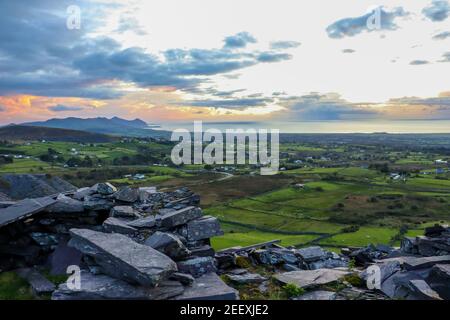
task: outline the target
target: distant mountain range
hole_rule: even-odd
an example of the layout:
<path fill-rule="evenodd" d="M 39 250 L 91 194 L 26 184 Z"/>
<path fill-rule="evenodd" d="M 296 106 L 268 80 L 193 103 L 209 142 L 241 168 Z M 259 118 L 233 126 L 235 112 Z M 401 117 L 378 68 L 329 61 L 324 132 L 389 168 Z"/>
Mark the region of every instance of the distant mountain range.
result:
<path fill-rule="evenodd" d="M 25 123 L 20 125 L 27 126 L 79 130 L 90 132 L 120 136 L 141 137 L 168 137 L 168 132 L 164 131 L 154 130 L 149 127 L 147 123 L 140 119 L 128 120 L 115 117 L 109 119 L 104 117 L 90 118 L 85 119 L 73 117 L 66 118 L 57 118 L 46 120 L 47 121 Z"/>
<path fill-rule="evenodd" d="M 25 125 L 7 125 L 9 126 L 0 127 L 0 140 L 6 140 L 15 141 L 19 140 L 28 141 L 44 140 L 51 141 L 77 142 L 92 143 L 99 143 L 112 142 L 120 139 L 119 138 L 111 135 L 102 134 L 91 132 L 77 130 L 54 128 Z"/>

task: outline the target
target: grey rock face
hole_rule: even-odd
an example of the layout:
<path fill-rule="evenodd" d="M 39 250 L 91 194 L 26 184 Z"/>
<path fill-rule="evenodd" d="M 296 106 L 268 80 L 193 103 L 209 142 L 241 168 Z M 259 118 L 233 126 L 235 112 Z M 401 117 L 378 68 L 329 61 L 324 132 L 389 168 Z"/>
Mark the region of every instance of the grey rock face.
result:
<path fill-rule="evenodd" d="M 349 273 L 348 271 L 339 270 L 335 269 L 319 269 L 315 270 L 309 270 L 295 271 L 283 273 L 275 275 L 275 278 L 279 281 L 285 284 L 294 284 L 302 288 L 308 288 L 320 285 L 331 283 L 337 281 Z"/>
<path fill-rule="evenodd" d="M 197 278 L 207 273 L 211 272 L 215 272 L 217 271 L 214 263 L 214 259 L 211 257 L 200 257 L 182 261 L 178 262 L 178 267 L 179 271 L 184 273 L 188 273 L 192 275 Z"/>
<path fill-rule="evenodd" d="M 432 289 L 436 291 L 443 299 L 450 300 L 450 264 L 437 264 L 432 268 L 430 273 L 427 279 L 427 283 L 429 283 Z"/>
<path fill-rule="evenodd" d="M 180 230 L 180 234 L 188 240 L 190 241 L 194 241 L 211 238 L 212 237 L 223 235 L 223 231 L 221 230 L 219 221 L 215 218 L 210 216 L 203 216 L 203 217 L 193 220 L 187 223 L 187 225 Z"/>
<path fill-rule="evenodd" d="M 208 273 L 196 279 L 195 280 L 191 287 L 187 287 L 182 295 L 175 297 L 175 300 L 237 300 L 239 297 L 238 292 L 224 283 L 217 274 L 213 273 Z"/>
<path fill-rule="evenodd" d="M 410 280 L 409 285 L 406 287 L 412 291 L 411 298 L 413 300 L 442 300 L 442 299 L 437 292 L 436 292 L 423 280 L 417 279 L 419 280 Z"/>
<path fill-rule="evenodd" d="M 190 221 L 194 219 L 198 218 L 202 216 L 202 211 L 200 208 L 196 207 L 188 207 L 186 208 L 172 212 L 163 216 L 161 220 L 161 224 L 162 226 L 167 228 L 171 228 L 185 224 Z"/>
<path fill-rule="evenodd" d="M 118 191 L 114 194 L 114 198 L 119 201 L 131 203 L 133 203 L 137 201 L 139 197 L 139 193 L 138 189 L 127 187 L 124 188 Z"/>
<path fill-rule="evenodd" d="M 110 195 L 116 192 L 117 192 L 117 188 L 115 187 L 111 184 L 107 182 L 105 183 L 98 183 L 96 184 L 91 188 L 94 193 L 97 193 L 103 195 Z"/>
<path fill-rule="evenodd" d="M 68 288 L 66 283 L 60 285 L 58 289 L 52 294 L 52 300 L 122 300 L 126 299 L 141 300 L 157 300 L 168 299 L 182 294 L 184 290 L 183 286 L 179 282 L 173 281 L 163 281 L 158 287 L 152 288 L 139 286 L 135 286 L 121 280 L 112 278 L 106 275 L 94 275 L 90 272 L 82 271 L 81 276 L 81 290 L 72 290 Z"/>
<path fill-rule="evenodd" d="M 194 283 L 195 279 L 192 275 L 188 274 L 181 273 L 179 272 L 175 272 L 170 276 L 170 280 L 178 281 L 182 283 L 183 285 L 190 286 Z"/>
<path fill-rule="evenodd" d="M 139 213 L 134 210 L 133 207 L 129 206 L 116 206 L 112 208 L 110 214 L 111 217 L 128 218 L 139 218 L 141 217 Z"/>
<path fill-rule="evenodd" d="M 55 203 L 49 206 L 49 207 L 45 210 L 49 212 L 60 213 L 77 213 L 84 212 L 84 209 L 83 202 L 79 201 L 80 200 L 73 199 L 62 194 L 61 194 L 57 196 L 56 203 Z"/>
<path fill-rule="evenodd" d="M 142 245 L 121 234 L 109 234 L 83 229 L 71 229 L 70 231 L 72 238 L 69 243 L 70 246 L 74 247 L 83 253 L 93 258 L 100 267 L 104 273 L 116 278 L 146 286 L 154 286 L 170 276 L 173 272 L 177 271 L 177 267 L 174 261 L 165 255 L 148 246 Z"/>
<path fill-rule="evenodd" d="M 103 226 L 105 232 L 111 233 L 128 234 L 132 234 L 136 232 L 138 230 L 130 226 L 125 222 L 121 220 L 114 217 L 109 217 L 108 219 L 104 221 Z"/>
<path fill-rule="evenodd" d="M 147 239 L 144 244 L 149 246 L 167 255 L 173 259 L 177 260 L 187 256 L 191 253 L 189 251 L 182 242 L 176 235 L 169 233 L 165 233 L 157 231 Z"/>
<path fill-rule="evenodd" d="M 18 202 L 17 203 L 6 208 L 0 209 L 0 227 L 7 225 L 14 222 L 22 220 L 42 211 L 43 211 L 48 207 L 56 202 L 53 198 L 49 197 L 43 197 L 45 198 L 29 199 L 25 199 Z"/>
<path fill-rule="evenodd" d="M 232 274 L 228 274 L 227 276 L 230 281 L 237 284 L 250 284 L 261 283 L 269 279 L 267 279 L 267 278 L 255 273 L 245 273 L 240 275 Z"/>

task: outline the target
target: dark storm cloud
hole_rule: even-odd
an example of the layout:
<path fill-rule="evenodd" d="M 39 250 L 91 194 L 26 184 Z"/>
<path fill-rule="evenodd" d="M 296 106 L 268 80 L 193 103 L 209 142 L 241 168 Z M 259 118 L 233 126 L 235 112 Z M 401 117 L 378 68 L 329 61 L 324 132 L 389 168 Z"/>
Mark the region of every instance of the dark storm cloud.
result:
<path fill-rule="evenodd" d="M 450 13 L 450 5 L 448 1 L 442 0 L 433 0 L 427 7 L 422 10 L 422 12 L 426 17 L 432 21 L 437 22 L 443 21 L 447 19 Z"/>
<path fill-rule="evenodd" d="M 344 18 L 335 22 L 328 26 L 326 30 L 330 38 L 338 39 L 346 37 L 351 37 L 359 34 L 365 31 L 369 32 L 371 31 L 394 30 L 398 28 L 395 22 L 396 18 L 408 15 L 402 7 L 398 7 L 390 11 L 388 11 L 381 7 L 364 15 L 357 17 Z M 370 18 L 377 14 L 379 12 L 380 21 L 379 28 L 368 28 L 368 22 Z"/>

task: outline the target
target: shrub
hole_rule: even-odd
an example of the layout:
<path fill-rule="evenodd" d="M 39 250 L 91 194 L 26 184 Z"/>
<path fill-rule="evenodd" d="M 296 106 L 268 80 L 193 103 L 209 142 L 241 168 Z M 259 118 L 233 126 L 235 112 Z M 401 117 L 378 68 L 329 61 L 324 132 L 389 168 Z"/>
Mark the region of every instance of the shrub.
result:
<path fill-rule="evenodd" d="M 283 289 L 288 297 L 290 298 L 292 297 L 296 297 L 304 294 L 305 292 L 306 291 L 302 288 L 294 284 L 287 284 L 283 286 Z"/>

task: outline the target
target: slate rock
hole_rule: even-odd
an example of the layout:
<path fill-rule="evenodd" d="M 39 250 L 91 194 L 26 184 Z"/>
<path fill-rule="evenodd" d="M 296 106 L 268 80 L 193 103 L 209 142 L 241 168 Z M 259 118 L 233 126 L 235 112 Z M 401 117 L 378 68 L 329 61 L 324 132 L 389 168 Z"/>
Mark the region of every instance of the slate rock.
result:
<path fill-rule="evenodd" d="M 438 264 L 433 266 L 427 279 L 427 283 L 430 284 L 431 288 L 437 292 L 443 299 L 450 300 L 450 264 Z"/>
<path fill-rule="evenodd" d="M 50 273 L 53 275 L 65 275 L 67 270 L 68 266 L 73 265 L 80 265 L 81 261 L 82 253 L 76 249 L 68 246 L 66 241 L 60 241 L 57 247 L 52 253 L 49 258 L 50 262 Z"/>
<path fill-rule="evenodd" d="M 93 194 L 95 192 L 89 187 L 83 187 L 85 188 L 80 188 L 74 193 L 73 198 L 80 201 L 84 200 L 84 198 Z"/>
<path fill-rule="evenodd" d="M 206 256 L 214 257 L 215 255 L 215 250 L 209 245 L 203 245 L 199 247 L 189 248 L 190 251 L 192 256 L 201 257 L 208 257 Z"/>
<path fill-rule="evenodd" d="M 55 203 L 49 206 L 46 210 L 46 211 L 53 213 L 79 213 L 84 212 L 84 207 L 83 202 L 69 197 L 64 195 L 65 194 L 61 194 L 57 196 L 56 203 Z"/>
<path fill-rule="evenodd" d="M 103 224 L 104 231 L 110 233 L 129 234 L 133 234 L 137 232 L 138 230 L 130 226 L 124 221 L 114 217 L 110 217 L 104 221 Z"/>
<path fill-rule="evenodd" d="M 29 283 L 34 294 L 39 295 L 52 293 L 56 289 L 55 285 L 42 275 L 40 272 L 33 268 L 29 269 L 30 268 L 23 268 L 25 269 L 20 269 L 16 271 L 19 276 L 24 279 Z"/>
<path fill-rule="evenodd" d="M 139 193 L 138 189 L 128 187 L 124 187 L 126 188 L 121 189 L 115 193 L 114 194 L 114 198 L 119 201 L 131 203 L 137 202 L 139 198 Z"/>
<path fill-rule="evenodd" d="M 188 207 L 183 209 L 175 211 L 165 215 L 161 219 L 161 227 L 171 228 L 185 224 L 190 221 L 194 219 L 198 218 L 202 216 L 202 210 L 197 207 Z"/>
<path fill-rule="evenodd" d="M 302 288 L 308 288 L 312 287 L 326 284 L 338 281 L 340 279 L 349 273 L 348 271 L 333 269 L 318 269 L 316 270 L 309 270 L 295 271 L 278 274 L 274 276 L 277 280 L 285 284 L 294 284 Z"/>
<path fill-rule="evenodd" d="M 132 206 L 116 206 L 112 208 L 110 214 L 111 217 L 122 218 L 131 218 L 135 219 L 137 218 L 141 218 L 141 215 L 137 212 L 136 212 Z"/>
<path fill-rule="evenodd" d="M 55 234 L 46 233 L 40 232 L 32 232 L 31 231 L 30 236 L 35 242 L 41 246 L 51 246 L 56 245 L 58 244 L 58 240 Z"/>
<path fill-rule="evenodd" d="M 167 255 L 173 259 L 177 260 L 187 256 L 191 253 L 190 252 L 176 235 L 170 233 L 166 233 L 157 231 L 145 240 L 144 244 L 153 248 Z"/>
<path fill-rule="evenodd" d="M 212 272 L 216 272 L 217 270 L 215 266 L 214 259 L 211 257 L 198 257 L 183 261 L 180 261 L 177 263 L 179 271 L 181 272 L 190 274 L 197 278 L 207 273 Z"/>
<path fill-rule="evenodd" d="M 442 300 L 438 293 L 433 290 L 424 280 L 419 279 L 417 280 L 410 280 L 408 285 L 407 288 L 411 290 L 411 295 L 408 296 L 408 299 L 413 300 Z"/>
<path fill-rule="evenodd" d="M 348 262 L 344 260 L 340 259 L 332 259 L 330 258 L 328 259 L 312 262 L 308 264 L 308 268 L 311 270 L 319 269 L 323 269 L 346 268 L 348 267 Z"/>
<path fill-rule="evenodd" d="M 450 255 L 446 255 L 444 256 L 422 257 L 405 257 L 404 266 L 409 270 L 414 270 L 426 268 L 438 264 L 449 264 L 450 262 Z"/>
<path fill-rule="evenodd" d="M 178 272 L 174 272 L 170 277 L 170 280 L 178 281 L 184 285 L 189 286 L 190 286 L 194 283 L 195 279 L 192 275 Z"/>
<path fill-rule="evenodd" d="M 141 187 L 138 189 L 138 193 L 139 201 L 144 202 L 149 201 L 154 194 L 157 193 L 156 187 Z"/>
<path fill-rule="evenodd" d="M 100 211 L 109 211 L 114 205 L 113 201 L 112 201 L 108 199 L 97 198 L 95 197 L 89 196 L 85 198 L 83 203 L 85 210 Z"/>
<path fill-rule="evenodd" d="M 184 289 L 180 283 L 175 281 L 162 281 L 159 286 L 153 288 L 133 285 L 121 280 L 110 277 L 106 275 L 95 275 L 86 271 L 82 271 L 80 281 L 81 286 L 80 290 L 73 290 L 69 289 L 66 283 L 61 284 L 57 290 L 52 295 L 52 300 L 163 300 L 175 297 L 183 293 Z"/>
<path fill-rule="evenodd" d="M 331 300 L 335 300 L 336 298 L 336 293 L 331 291 L 317 290 L 318 291 L 314 291 L 306 293 L 300 296 L 293 299 L 294 300 L 309 300 L 320 301 L 324 300 L 326 301 Z"/>
<path fill-rule="evenodd" d="M 6 208 L 0 209 L 0 227 L 28 218 L 38 213 L 43 211 L 51 205 L 57 201 L 52 197 L 42 197 L 44 198 L 29 199 L 25 199 L 17 202 L 17 203 Z"/>
<path fill-rule="evenodd" d="M 140 229 L 151 228 L 155 227 L 156 226 L 158 221 L 161 218 L 158 216 L 146 216 L 148 217 L 141 218 L 128 222 L 127 224 L 132 227 Z"/>
<path fill-rule="evenodd" d="M 267 278 L 255 273 L 245 273 L 240 275 L 232 274 L 227 274 L 228 279 L 232 282 L 240 285 L 251 284 L 256 284 L 261 283 L 269 279 L 267 279 Z"/>
<path fill-rule="evenodd" d="M 176 300 L 238 300 L 239 296 L 238 292 L 234 289 L 225 284 L 221 278 L 215 273 L 208 273 L 196 279 L 195 280 L 191 287 L 186 287 L 184 293 L 174 298 Z"/>
<path fill-rule="evenodd" d="M 223 235 L 223 231 L 221 229 L 219 221 L 215 218 L 210 216 L 203 216 L 203 217 L 190 221 L 180 230 L 180 234 L 184 237 L 189 241 L 195 241 Z"/>
<path fill-rule="evenodd" d="M 113 185 L 107 182 L 105 183 L 98 183 L 96 184 L 92 187 L 91 188 L 94 193 L 97 193 L 103 195 L 109 195 L 113 194 L 118 191 L 117 190 Z"/>
<path fill-rule="evenodd" d="M 313 262 L 319 260 L 326 259 L 328 254 L 321 247 L 317 246 L 311 246 L 313 247 L 301 248 L 303 249 L 298 249 L 297 252 L 299 254 L 303 261 L 309 263 L 309 262 Z"/>
<path fill-rule="evenodd" d="M 85 229 L 71 229 L 70 231 L 72 238 L 68 244 L 73 247 L 93 258 L 105 274 L 133 283 L 137 283 L 146 286 L 155 286 L 160 282 L 168 278 L 173 272 L 177 271 L 176 263 L 167 256 L 148 246 L 142 245 L 121 234 L 110 234 L 93 231 Z"/>

